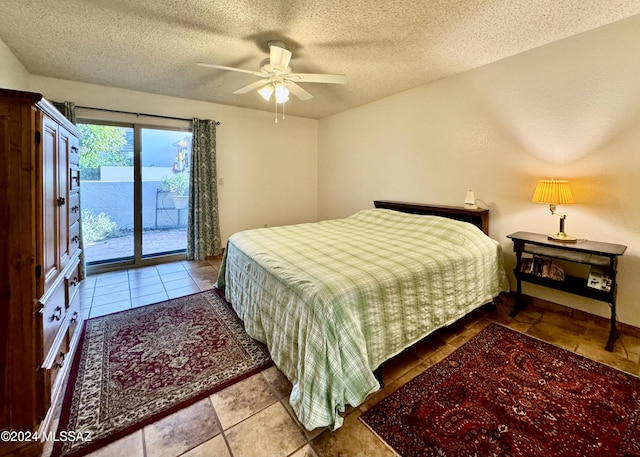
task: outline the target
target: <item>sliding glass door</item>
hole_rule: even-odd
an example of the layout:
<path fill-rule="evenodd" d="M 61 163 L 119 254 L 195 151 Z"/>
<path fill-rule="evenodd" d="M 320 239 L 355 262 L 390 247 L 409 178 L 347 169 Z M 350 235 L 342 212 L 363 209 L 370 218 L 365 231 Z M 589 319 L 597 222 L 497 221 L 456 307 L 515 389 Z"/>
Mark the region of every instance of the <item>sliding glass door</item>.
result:
<path fill-rule="evenodd" d="M 186 250 L 186 234 L 191 132 L 164 128 L 135 125 L 95 123 L 78 123 L 83 136 L 80 148 L 82 229 L 85 258 L 89 272 L 96 272 L 184 258 Z"/>
<path fill-rule="evenodd" d="M 160 255 L 186 251 L 187 243 L 186 229 L 188 205 L 189 171 L 189 163 L 191 144 L 191 132 L 144 128 L 140 130 L 141 136 L 142 229 L 141 254 L 143 258 Z"/>
<path fill-rule="evenodd" d="M 134 157 L 133 145 L 134 131 L 133 126 L 78 124 L 82 134 L 80 149 L 80 161 L 82 224 L 82 236 L 86 265 L 100 264 L 104 262 L 123 261 L 134 258 L 134 214 L 133 210 L 134 188 L 134 175 L 133 171 Z"/>

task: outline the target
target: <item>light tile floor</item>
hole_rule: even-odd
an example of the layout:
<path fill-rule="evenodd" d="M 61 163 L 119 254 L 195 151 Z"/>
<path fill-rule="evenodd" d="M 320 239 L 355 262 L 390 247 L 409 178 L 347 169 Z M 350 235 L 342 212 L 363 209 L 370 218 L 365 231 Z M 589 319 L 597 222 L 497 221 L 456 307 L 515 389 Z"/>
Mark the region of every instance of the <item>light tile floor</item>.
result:
<path fill-rule="evenodd" d="M 371 396 L 359 407 L 347 409 L 343 426 L 335 432 L 325 429 L 307 431 L 299 424 L 288 403 L 291 385 L 276 367 L 272 367 L 229 387 L 94 452 L 91 457 L 125 456 L 134 457 L 261 457 L 390 456 L 395 455 L 358 419 L 362 413 L 405 383 L 445 357 L 493 321 L 633 374 L 638 376 L 640 353 L 640 329 L 623 325 L 621 339 L 617 341 L 613 353 L 603 349 L 609 330 L 609 320 L 540 300 L 533 300 L 515 319 L 508 316 L 513 305 L 511 296 L 501 296 L 497 301 L 497 310 L 491 312 L 484 308 L 477 310 L 449 327 L 439 330 L 383 365 L 384 388 Z M 212 288 L 220 265 L 218 259 L 211 262 L 181 262 L 89 277 L 81 286 L 83 310 L 86 316 L 94 317 Z"/>

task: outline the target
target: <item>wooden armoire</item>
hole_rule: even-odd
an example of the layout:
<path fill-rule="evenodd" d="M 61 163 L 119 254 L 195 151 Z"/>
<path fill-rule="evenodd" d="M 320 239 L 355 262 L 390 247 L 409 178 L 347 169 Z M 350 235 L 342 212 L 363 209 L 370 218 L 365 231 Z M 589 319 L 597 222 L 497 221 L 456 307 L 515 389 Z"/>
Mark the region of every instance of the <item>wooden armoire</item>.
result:
<path fill-rule="evenodd" d="M 79 305 L 80 209 L 79 193 L 80 187 L 78 143 L 80 132 L 39 94 L 0 89 L 0 390 L 0 431 L 41 432 L 56 432 L 48 429 L 52 421 L 53 406 L 61 402 L 63 379 L 68 372 L 70 360 L 78 340 L 80 313 Z M 1 440 L 0 455 L 40 456 L 44 444 L 39 441 Z"/>

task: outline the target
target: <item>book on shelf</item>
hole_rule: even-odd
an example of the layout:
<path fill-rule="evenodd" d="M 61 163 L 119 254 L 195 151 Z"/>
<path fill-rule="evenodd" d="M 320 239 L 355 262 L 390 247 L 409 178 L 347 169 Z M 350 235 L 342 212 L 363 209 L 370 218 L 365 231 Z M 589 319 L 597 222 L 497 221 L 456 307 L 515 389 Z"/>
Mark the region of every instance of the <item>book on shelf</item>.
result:
<path fill-rule="evenodd" d="M 529 255 L 521 257 L 520 273 L 529 274 L 546 278 L 559 281 L 564 281 L 565 275 L 563 267 L 559 264 L 551 259 L 536 255 Z"/>
<path fill-rule="evenodd" d="M 530 274 L 534 273 L 533 272 L 533 255 L 527 254 L 528 253 L 524 253 L 522 254 L 521 263 L 519 269 L 520 273 Z"/>
<path fill-rule="evenodd" d="M 587 280 L 587 286 L 596 289 L 605 291 L 610 293 L 612 286 L 612 280 L 608 273 L 604 268 L 596 266 L 592 266 L 590 270 L 588 279 Z"/>

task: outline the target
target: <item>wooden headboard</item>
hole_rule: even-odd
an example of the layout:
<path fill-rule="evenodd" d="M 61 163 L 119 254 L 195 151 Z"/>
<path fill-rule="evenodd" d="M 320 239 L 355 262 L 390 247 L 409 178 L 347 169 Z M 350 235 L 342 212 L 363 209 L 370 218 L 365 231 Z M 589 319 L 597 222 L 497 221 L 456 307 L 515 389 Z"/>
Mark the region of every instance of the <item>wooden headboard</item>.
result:
<path fill-rule="evenodd" d="M 462 207 L 435 205 L 401 202 L 394 201 L 376 200 L 373 205 L 377 208 L 394 210 L 407 213 L 423 215 L 433 215 L 440 216 L 471 223 L 479 228 L 488 236 L 489 232 L 489 209 L 480 208 L 476 209 L 469 209 Z"/>

